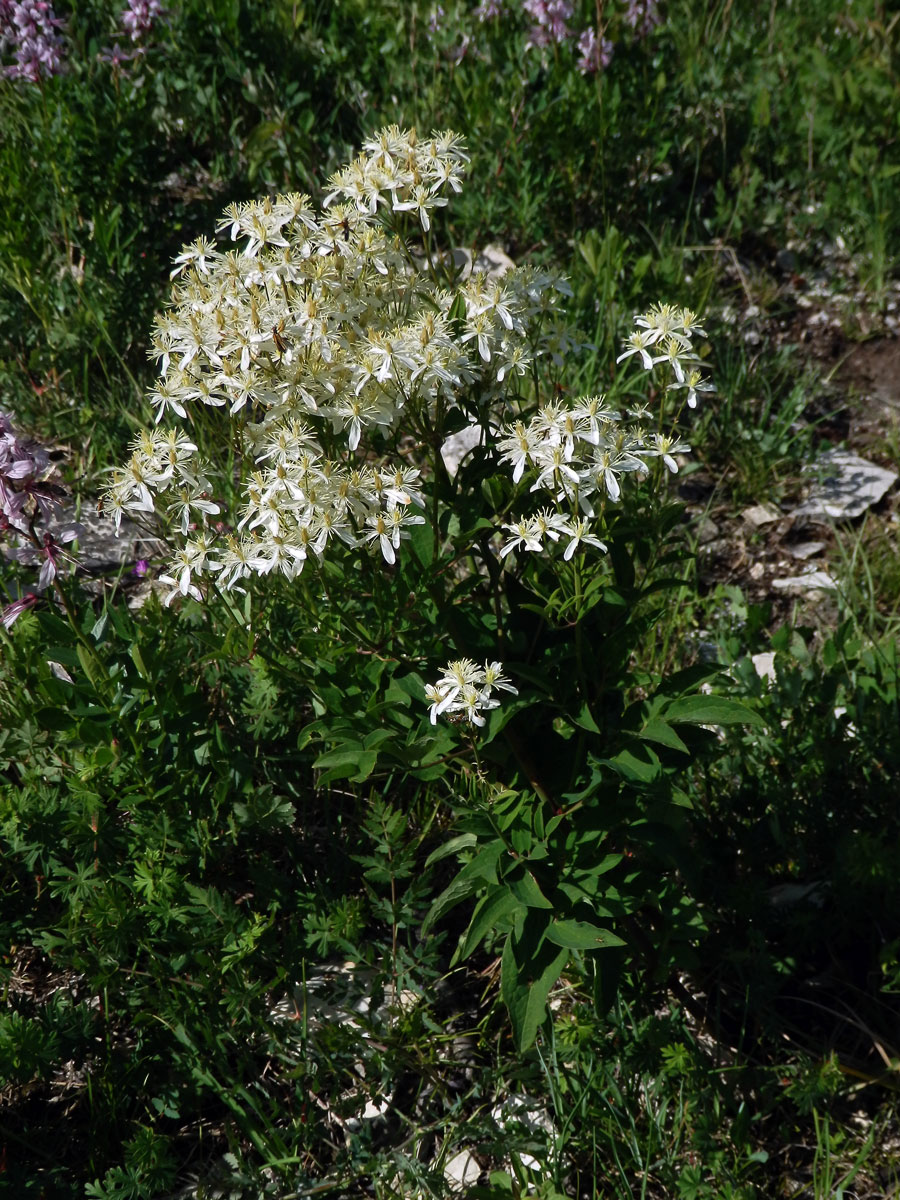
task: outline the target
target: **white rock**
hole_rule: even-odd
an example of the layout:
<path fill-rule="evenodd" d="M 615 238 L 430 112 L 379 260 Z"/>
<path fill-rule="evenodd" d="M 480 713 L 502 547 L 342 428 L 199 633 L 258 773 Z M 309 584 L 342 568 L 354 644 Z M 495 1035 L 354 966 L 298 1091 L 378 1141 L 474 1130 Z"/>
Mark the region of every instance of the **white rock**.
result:
<path fill-rule="evenodd" d="M 555 1136 L 554 1125 L 546 1111 L 535 1098 L 525 1095 L 513 1095 L 493 1108 L 491 1114 L 499 1130 L 505 1132 L 516 1127 L 533 1135 L 539 1133 L 547 1134 L 548 1142 Z M 519 1161 L 523 1167 L 538 1172 L 544 1171 L 544 1165 L 530 1153 L 523 1152 L 518 1155 Z"/>
<path fill-rule="evenodd" d="M 788 553 L 796 559 L 805 560 L 815 556 L 824 550 L 825 546 L 825 542 L 815 541 L 799 543 L 786 547 Z"/>
<path fill-rule="evenodd" d="M 480 444 L 483 438 L 487 441 L 488 433 L 481 424 L 472 424 L 448 437 L 441 446 L 441 455 L 445 464 L 447 471 L 451 478 L 455 476 L 462 460 L 470 451 Z"/>
<path fill-rule="evenodd" d="M 498 245 L 487 245 L 476 255 L 473 250 L 463 247 L 453 248 L 452 255 L 454 264 L 461 273 L 461 279 L 468 279 L 473 271 L 483 272 L 491 279 L 498 278 L 514 267 L 515 263 Z"/>
<path fill-rule="evenodd" d="M 488 245 L 479 253 L 475 260 L 473 270 L 485 272 L 489 278 L 498 278 L 515 267 L 515 263 L 505 252 L 502 248 L 496 245 Z"/>
<path fill-rule="evenodd" d="M 476 1184 L 481 1172 L 481 1168 L 477 1161 L 470 1152 L 464 1150 L 457 1153 L 445 1164 L 444 1175 L 452 1190 L 460 1191 Z"/>
<path fill-rule="evenodd" d="M 801 593 L 815 591 L 832 591 L 837 589 L 838 585 L 834 579 L 824 570 L 813 570 L 802 575 L 772 580 L 772 587 L 781 590 Z"/>
<path fill-rule="evenodd" d="M 794 905 L 804 900 L 819 908 L 823 907 L 826 900 L 825 892 L 830 885 L 825 881 L 816 881 L 808 884 L 798 883 L 785 883 L 776 885 L 768 889 L 767 893 L 771 905 L 776 908 Z"/>
<path fill-rule="evenodd" d="M 842 450 L 830 450 L 817 459 L 816 466 L 824 470 L 825 476 L 823 482 L 814 486 L 806 500 L 792 514 L 823 521 L 838 519 L 851 519 L 861 515 L 867 508 L 878 502 L 897 481 L 898 475 L 866 460 L 851 452 Z"/>

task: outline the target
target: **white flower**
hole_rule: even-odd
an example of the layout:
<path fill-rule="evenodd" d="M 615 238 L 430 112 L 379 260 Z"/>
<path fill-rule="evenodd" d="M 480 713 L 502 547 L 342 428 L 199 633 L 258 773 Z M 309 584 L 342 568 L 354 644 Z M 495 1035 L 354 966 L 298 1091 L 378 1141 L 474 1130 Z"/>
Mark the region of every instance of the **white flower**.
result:
<path fill-rule="evenodd" d="M 442 706 L 447 698 L 447 688 L 438 684 L 427 684 L 425 688 L 426 697 L 431 705 L 429 712 L 431 724 L 436 724 L 438 715 L 442 712 Z"/>
<path fill-rule="evenodd" d="M 655 344 L 672 334 L 682 323 L 682 314 L 689 310 L 681 310 L 672 305 L 661 303 L 652 306 L 646 313 L 635 316 L 635 324 L 647 330 L 651 339 L 649 344 Z M 694 316 L 688 312 L 689 317 Z"/>
<path fill-rule="evenodd" d="M 569 561 L 573 556 L 577 548 L 581 545 L 591 545 L 603 552 L 607 550 L 606 545 L 593 535 L 588 532 L 589 527 L 587 521 L 582 518 L 574 518 L 566 522 L 562 531 L 564 535 L 570 539 L 563 554 L 564 561 Z"/>
<path fill-rule="evenodd" d="M 448 201 L 445 197 L 435 197 L 428 189 L 421 185 L 417 185 L 413 190 L 409 199 L 402 201 L 395 200 L 392 206 L 395 211 L 413 211 L 417 213 L 424 232 L 428 232 L 431 227 L 429 212 L 436 207 L 447 205 Z"/>
<path fill-rule="evenodd" d="M 636 329 L 626 341 L 626 350 L 616 358 L 617 363 L 635 354 L 640 354 L 645 370 L 651 370 L 655 360 L 650 355 L 647 348 L 655 344 L 657 338 L 652 330 L 642 332 Z"/>
<path fill-rule="evenodd" d="M 189 268 L 195 268 L 201 275 L 210 276 L 211 268 L 207 263 L 208 258 L 213 259 L 217 258 L 215 244 L 204 237 L 200 237 L 189 245 L 184 247 L 182 254 L 174 259 L 175 267 L 170 274 L 170 278 L 174 278 L 183 273 Z"/>
<path fill-rule="evenodd" d="M 679 339 L 673 336 L 668 336 L 662 344 L 663 353 L 652 359 L 653 366 L 660 363 L 667 363 L 672 369 L 678 384 L 685 384 L 684 364 L 683 357 L 685 353 L 684 347 Z"/>
<path fill-rule="evenodd" d="M 570 466 L 568 461 L 571 457 L 571 453 L 567 452 L 567 444 L 551 445 L 543 449 L 540 454 L 539 464 L 542 468 L 536 481 L 531 488 L 531 492 L 543 489 L 550 490 L 551 486 L 561 486 L 564 493 L 568 493 L 573 485 L 577 486 L 579 479 L 577 471 Z"/>
<path fill-rule="evenodd" d="M 518 483 L 522 477 L 526 465 L 530 458 L 533 462 L 535 452 L 539 442 L 530 429 L 525 426 L 523 422 L 517 421 L 511 432 L 498 440 L 497 449 L 500 453 L 501 461 L 509 461 L 513 466 L 513 482 Z"/>
<path fill-rule="evenodd" d="M 378 540 L 383 558 L 390 566 L 396 562 L 396 556 L 393 541 L 394 530 L 389 517 L 387 521 L 384 514 L 378 513 L 366 518 L 367 531 L 362 534 L 362 542 L 371 544 Z"/>
<path fill-rule="evenodd" d="M 503 528 L 509 531 L 514 536 L 503 545 L 500 551 L 500 557 L 504 558 L 521 545 L 527 551 L 540 553 L 543 547 L 540 537 L 540 528 L 534 524 L 532 519 L 527 518 L 511 524 L 504 524 Z"/>
<path fill-rule="evenodd" d="M 641 470 L 658 447 L 621 428 L 601 397 L 546 403 L 535 416 L 525 410 L 531 391 L 513 380 L 548 358 L 561 365 L 579 346 L 561 311 L 571 287 L 549 271 L 524 266 L 494 280 L 479 272 L 449 288 L 434 280 L 410 251 L 438 211 L 461 185 L 466 155 L 456 134 L 439 132 L 420 140 L 414 131 L 391 125 L 368 138 L 361 154 L 331 178 L 325 205 L 316 212 L 307 196 L 292 194 L 229 205 L 217 228 L 239 245 L 220 253 L 212 240 L 198 238 L 175 259 L 171 303 L 153 330 L 151 352 L 160 374 L 150 398 L 158 429 L 135 440 L 125 465 L 111 475 L 106 497 L 118 529 L 123 516 L 167 515 L 179 555 L 167 576 L 176 595 L 198 595 L 211 574 L 224 589 L 277 570 L 290 578 L 329 555 L 350 560 L 366 547 L 395 564 L 434 480 L 426 463 L 431 431 L 478 406 L 481 428 L 501 431 L 496 451 L 518 485 L 528 470 L 548 507 L 505 525 L 501 556 L 562 546 L 565 558 L 598 541 L 584 523 L 593 516 L 592 496 L 619 494 L 622 473 Z M 645 366 L 664 355 L 691 405 L 707 386 L 694 368 L 690 339 L 704 334 L 691 312 L 659 304 L 643 315 L 623 358 L 639 353 Z M 456 692 L 464 718 L 475 722 L 491 699 L 484 678 L 466 682 L 484 701 Z M 390 457 L 399 442 L 403 460 Z"/>
<path fill-rule="evenodd" d="M 676 438 L 660 433 L 654 433 L 651 437 L 651 444 L 645 453 L 661 457 L 668 471 L 673 474 L 678 473 L 678 465 L 673 456 L 677 453 L 690 453 L 690 446 Z"/>
<path fill-rule="evenodd" d="M 507 691 L 514 695 L 518 695 L 518 691 L 503 674 L 503 664 L 497 661 L 493 662 L 486 661 L 484 668 L 484 684 L 487 689 L 496 688 Z"/>
<path fill-rule="evenodd" d="M 495 688 L 517 695 L 517 690 L 503 674 L 503 663 L 487 661 L 482 669 L 472 660 L 464 658 L 449 662 L 437 683 L 425 685 L 425 696 L 430 705 L 429 714 L 431 723 L 435 724 L 439 715 L 447 715 L 449 719 L 462 719 L 478 727 L 485 725 L 483 713 L 498 707 L 500 702 L 490 694 Z"/>
<path fill-rule="evenodd" d="M 674 390 L 682 388 L 688 388 L 687 403 L 690 408 L 696 408 L 698 401 L 698 393 L 713 393 L 717 390 L 711 382 L 703 378 L 699 370 L 691 369 L 681 382 L 675 381 L 667 386 L 667 390 Z"/>
<path fill-rule="evenodd" d="M 481 711 L 499 707 L 499 701 L 490 699 L 489 695 L 470 684 L 462 689 L 457 699 L 455 706 L 457 710 L 462 712 L 468 721 L 477 726 L 484 726 L 486 719 L 480 715 Z"/>

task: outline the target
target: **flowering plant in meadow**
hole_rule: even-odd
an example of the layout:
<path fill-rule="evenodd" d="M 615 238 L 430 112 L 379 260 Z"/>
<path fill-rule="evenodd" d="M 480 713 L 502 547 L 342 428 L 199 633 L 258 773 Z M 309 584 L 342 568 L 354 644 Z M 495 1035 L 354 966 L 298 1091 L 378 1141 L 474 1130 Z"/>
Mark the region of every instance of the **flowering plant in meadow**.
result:
<path fill-rule="evenodd" d="M 125 465 L 113 469 L 105 499 L 117 525 L 125 515 L 166 525 L 175 553 L 164 575 L 167 601 L 247 591 L 241 628 L 252 640 L 251 657 L 269 652 L 251 610 L 260 579 L 282 579 L 283 616 L 294 625 L 286 655 L 315 662 L 308 684 L 318 716 L 303 733 L 329 746 L 314 762 L 321 784 L 372 777 L 381 758 L 392 773 L 471 774 L 493 799 L 490 813 L 462 813 L 463 845 L 477 856 L 433 903 L 426 925 L 467 895 L 481 895 L 465 945 L 475 945 L 495 920 L 506 926 L 501 989 L 522 1046 L 534 1037 L 550 989 L 571 951 L 623 944 L 594 923 L 605 887 L 637 908 L 652 901 L 625 871 L 607 876 L 623 855 L 596 855 L 596 846 L 617 821 L 644 830 L 634 780 L 652 785 L 655 805 L 667 771 L 651 745 L 687 746 L 667 721 L 709 720 L 709 701 L 695 714 L 690 697 L 646 689 L 617 724 L 614 704 L 631 689 L 631 640 L 645 617 L 631 614 L 659 585 L 638 579 L 635 565 L 662 548 L 674 517 L 640 481 L 662 483 L 686 450 L 676 420 L 706 389 L 698 346 L 705 333 L 689 309 L 661 303 L 638 315 L 619 360 L 651 374 L 660 406 L 633 405 L 625 416 L 602 394 L 568 398 L 559 377 L 580 343 L 563 316 L 564 280 L 551 272 L 521 265 L 496 278 L 459 272 L 437 242 L 435 222 L 463 181 L 467 154 L 452 131 L 423 137 L 392 125 L 365 141 L 362 154 L 333 176 L 321 208 L 299 193 L 228 206 L 218 228 L 236 247 L 199 237 L 174 260 L 172 301 L 151 336 L 160 376 L 150 395 L 157 423 L 137 436 Z M 473 656 L 454 658 L 431 684 L 400 667 L 448 638 Z M 442 454 L 450 435 L 466 430 L 478 443 L 450 475 Z M 401 710 L 412 697 L 429 705 L 426 732 Z M 479 742 L 455 738 L 443 722 L 479 730 Z M 503 692 L 518 698 L 491 722 Z M 536 736 L 529 745 L 520 718 L 525 709 Z M 392 702 L 377 698 L 389 672 Z M 563 795 L 578 797 L 569 823 Z M 634 551 L 635 527 L 647 550 Z"/>
<path fill-rule="evenodd" d="M 134 44 L 141 41 L 153 28 L 156 21 L 164 16 L 164 10 L 160 0 L 129 0 L 128 5 L 122 11 L 120 18 L 121 25 Z"/>
<path fill-rule="evenodd" d="M 34 606 L 39 594 L 55 582 L 62 561 L 73 561 L 71 555 L 62 549 L 83 533 L 83 528 L 77 521 L 54 527 L 53 523 L 60 505 L 61 490 L 47 479 L 51 466 L 49 455 L 43 447 L 26 441 L 16 431 L 9 416 L 0 411 L 0 539 L 8 539 L 15 544 L 6 551 L 8 558 L 30 565 L 41 564 L 36 588 L 11 602 L 2 612 L 2 623 L 9 629 L 21 613 Z"/>
<path fill-rule="evenodd" d="M 67 45 L 64 36 L 66 21 L 56 15 L 50 0 L 0 0 L 0 58 L 3 62 L 2 73 L 8 77 L 37 84 L 63 71 L 66 65 Z M 158 21 L 166 16 L 160 0 L 129 0 L 118 16 L 122 34 L 131 42 L 132 50 L 124 50 L 117 44 L 100 52 L 100 58 L 115 65 L 126 62 L 145 51 L 148 37 Z"/>
<path fill-rule="evenodd" d="M 157 26 L 157 22 L 164 21 L 167 15 L 165 10 L 159 0 L 130 0 L 125 8 L 119 13 L 118 20 L 120 28 L 116 32 L 115 39 L 112 45 L 100 51 L 99 56 L 101 60 L 110 64 L 115 69 L 144 55 L 150 46 L 149 38 Z"/>

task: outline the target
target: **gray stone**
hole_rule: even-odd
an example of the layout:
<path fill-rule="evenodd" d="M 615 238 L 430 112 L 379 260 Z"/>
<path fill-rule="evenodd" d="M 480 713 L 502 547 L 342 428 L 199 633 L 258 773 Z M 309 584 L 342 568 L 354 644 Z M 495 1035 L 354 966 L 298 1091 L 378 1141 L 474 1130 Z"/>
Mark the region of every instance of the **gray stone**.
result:
<path fill-rule="evenodd" d="M 455 476 L 464 457 L 472 450 L 482 442 L 482 436 L 487 444 L 488 434 L 480 424 L 472 424 L 448 437 L 441 446 L 441 455 L 448 473 L 451 478 Z"/>
<path fill-rule="evenodd" d="M 515 267 L 515 263 L 502 248 L 496 245 L 486 245 L 475 259 L 473 270 L 485 272 L 489 278 L 498 278 Z"/>
<path fill-rule="evenodd" d="M 476 1184 L 482 1172 L 480 1164 L 468 1150 L 461 1150 L 447 1161 L 444 1167 L 444 1176 L 452 1192 L 459 1192 L 467 1191 Z"/>
<path fill-rule="evenodd" d="M 698 518 L 695 528 L 698 545 L 707 545 L 716 539 L 719 535 L 719 529 L 715 522 L 709 517 L 704 515 Z"/>
<path fill-rule="evenodd" d="M 59 524 L 77 520 L 85 528 L 78 540 L 76 557 L 81 571 L 92 575 L 116 570 L 122 566 L 142 558 L 158 557 L 167 553 L 164 541 L 146 532 L 128 520 L 122 520 L 120 533 L 117 537 L 113 520 L 89 508 L 76 517 L 74 508 L 65 508 L 60 515 Z"/>
<path fill-rule="evenodd" d="M 782 513 L 774 504 L 764 503 L 752 507 L 746 510 L 741 514 L 744 521 L 753 526 L 759 527 L 781 520 Z"/>
<path fill-rule="evenodd" d="M 898 475 L 845 450 L 831 450 L 819 456 L 815 465 L 824 475 L 822 482 L 814 485 L 807 499 L 791 515 L 825 523 L 833 520 L 845 520 L 857 517 L 879 501 L 897 481 Z"/>

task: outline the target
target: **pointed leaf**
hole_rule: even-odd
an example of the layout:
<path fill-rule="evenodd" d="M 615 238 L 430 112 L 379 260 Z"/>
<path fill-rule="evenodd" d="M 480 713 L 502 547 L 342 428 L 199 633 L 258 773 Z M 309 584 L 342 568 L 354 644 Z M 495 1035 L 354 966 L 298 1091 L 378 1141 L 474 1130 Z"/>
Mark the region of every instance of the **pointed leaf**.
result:
<path fill-rule="evenodd" d="M 504 881 L 510 889 L 513 895 L 524 905 L 530 908 L 534 908 L 551 910 L 554 905 L 545 897 L 532 873 L 525 869 L 517 870 L 509 875 L 505 876 Z"/>
<path fill-rule="evenodd" d="M 689 754 L 688 748 L 672 727 L 664 721 L 657 718 L 653 718 L 647 722 L 638 734 L 640 738 L 654 742 Z"/>
<path fill-rule="evenodd" d="M 467 958 L 482 941 L 489 931 L 496 928 L 502 920 L 517 911 L 521 911 L 523 907 L 508 888 L 500 887 L 480 900 L 473 915 L 460 956 L 463 959 Z"/>
<path fill-rule="evenodd" d="M 556 920 L 551 923 L 546 934 L 547 940 L 558 946 L 574 950 L 597 949 L 625 945 L 623 941 L 609 931 L 585 922 L 573 920 Z"/>
<path fill-rule="evenodd" d="M 473 846 L 478 842 L 475 833 L 465 833 L 453 838 L 432 852 L 425 861 L 425 869 L 442 859 L 463 849 Z"/>
<path fill-rule="evenodd" d="M 764 726 L 764 722 L 758 714 L 740 702 L 727 697 L 699 695 L 692 695 L 675 700 L 665 711 L 664 715 L 667 721 L 674 724 L 680 723 L 723 726 L 737 724 Z"/>
<path fill-rule="evenodd" d="M 551 989 L 558 979 L 568 959 L 569 950 L 544 946 L 537 958 L 521 964 L 517 963 L 514 941 L 511 935 L 504 948 L 501 963 L 501 994 L 510 1014 L 518 1050 L 523 1051 L 533 1043 L 538 1029 L 547 1013 L 546 1002 Z"/>

